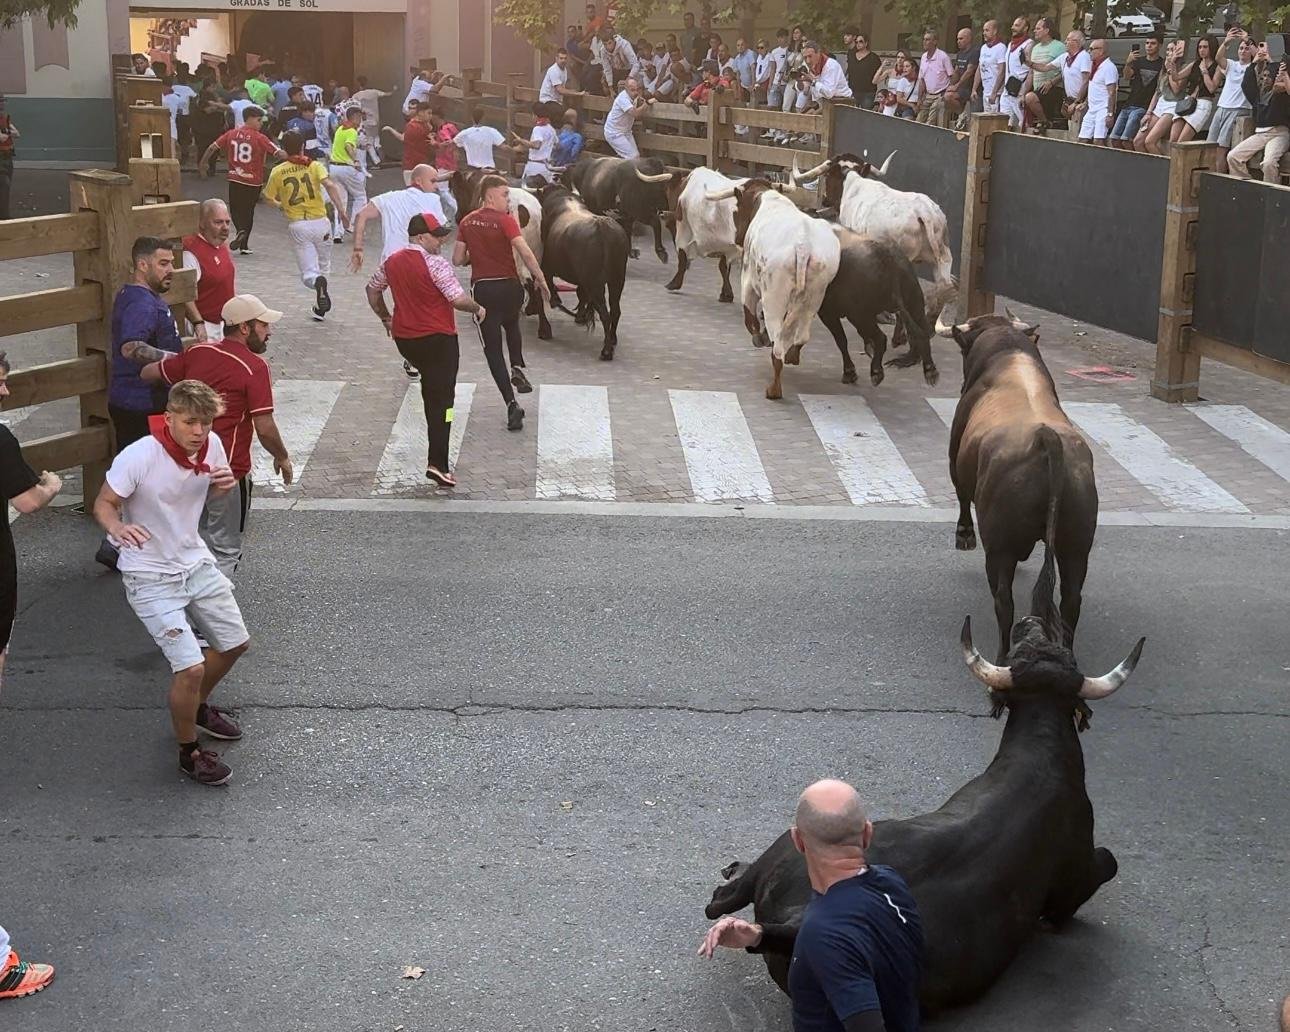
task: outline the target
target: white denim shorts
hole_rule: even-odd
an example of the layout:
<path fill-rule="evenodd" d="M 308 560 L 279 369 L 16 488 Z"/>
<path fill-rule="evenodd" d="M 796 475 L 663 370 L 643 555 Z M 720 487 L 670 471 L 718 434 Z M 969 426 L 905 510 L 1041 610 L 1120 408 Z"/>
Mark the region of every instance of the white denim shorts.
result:
<path fill-rule="evenodd" d="M 176 673 L 203 663 L 202 651 L 194 634 L 194 622 L 215 651 L 226 652 L 250 640 L 233 592 L 232 582 L 217 569 L 214 560 L 204 561 L 189 571 L 176 573 L 135 572 L 122 574 L 127 600 Z"/>

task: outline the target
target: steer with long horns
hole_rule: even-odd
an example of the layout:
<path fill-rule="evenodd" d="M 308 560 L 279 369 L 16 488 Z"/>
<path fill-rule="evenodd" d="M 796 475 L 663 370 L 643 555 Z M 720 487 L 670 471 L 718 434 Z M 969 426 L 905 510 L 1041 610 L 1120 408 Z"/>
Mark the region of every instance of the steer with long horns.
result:
<path fill-rule="evenodd" d="M 631 242 L 636 222 L 641 222 L 651 227 L 654 237 L 655 253 L 664 264 L 670 259 L 662 241 L 662 218 L 669 208 L 665 185 L 673 180 L 673 175 L 658 158 L 626 159 L 595 154 L 585 151 L 563 174 L 563 182 L 575 189 L 593 213 L 617 217 Z M 629 258 L 640 257 L 633 243 L 629 251 Z"/>
<path fill-rule="evenodd" d="M 1105 699 L 1125 683 L 1139 659 L 1145 639 L 1140 640 L 1127 658 L 1103 677 L 1085 677 L 1055 631 L 1051 602 L 1053 574 L 1050 556 L 1036 588 L 1037 616 L 1026 617 L 1013 628 L 1011 649 L 1005 665 L 990 664 L 977 653 L 966 621 L 960 642 L 970 672 L 987 687 L 996 717 L 1006 710 L 1007 720 L 996 755 L 987 769 L 952 795 L 938 810 L 909 819 L 877 821 L 866 861 L 893 866 L 908 883 L 918 906 L 926 944 L 925 968 L 918 995 L 924 1012 L 930 1014 L 977 999 L 1004 971 L 1042 922 L 1060 927 L 1118 870 L 1111 851 L 1094 845 L 1093 809 L 1085 787 L 1084 762 L 1075 716 L 1089 701 Z M 751 903 L 762 934 L 758 947 L 774 980 L 785 992 L 794 941 L 812 892 L 803 858 L 785 831 L 753 864 L 733 863 L 722 872 L 728 880 L 714 891 L 705 916 L 717 920 L 704 944 L 719 945 L 723 927 L 738 919 L 729 916 Z"/>
<path fill-rule="evenodd" d="M 937 322 L 937 333 L 955 339 L 963 356 L 964 381 L 951 428 L 949 452 L 950 475 L 961 507 L 954 541 L 961 551 L 977 547 L 971 507 L 974 503 L 999 630 L 999 657 L 1007 653 L 1014 612 L 1012 586 L 1016 566 L 1042 541 L 1060 570 L 1062 634 L 1066 647 L 1073 647 L 1089 556 L 1096 531 L 1098 500 L 1091 448 L 1061 408 L 1053 380 L 1039 352 L 1037 331 L 1008 312 L 1007 316 L 987 315 L 953 327 Z"/>
<path fill-rule="evenodd" d="M 952 255 L 947 221 L 943 211 L 928 195 L 894 189 L 885 182 L 894 154 L 894 150 L 879 167 L 862 156 L 842 154 L 803 172 L 794 165 L 791 174 L 793 185 L 798 186 L 822 179 L 821 201 L 824 208 L 836 210 L 839 224 L 865 237 L 889 244 L 915 264 L 924 263 L 933 267 L 935 291 L 928 308 L 930 318 L 935 318 L 956 295 L 957 285 L 952 273 Z M 917 360 L 911 354 L 898 364 L 912 364 Z"/>
<path fill-rule="evenodd" d="M 692 257 L 718 258 L 721 287 L 717 301 L 725 303 L 733 301 L 734 296 L 729 277 L 731 265 L 739 258 L 740 252 L 735 243 L 734 204 L 733 195 L 721 201 L 709 201 L 706 196 L 709 191 L 718 192 L 746 183 L 746 179 L 733 180 L 704 165 L 676 176 L 665 186 L 670 212 L 668 220 L 677 254 L 677 270 L 672 280 L 665 285 L 668 291 L 680 291 Z"/>
<path fill-rule="evenodd" d="M 771 345 L 773 378 L 765 393 L 771 400 L 782 398 L 782 372 L 784 364 L 799 365 L 801 349 L 810 338 L 811 325 L 840 263 L 840 243 L 829 224 L 805 214 L 775 186 L 764 179 L 752 179 L 743 184 L 705 193 L 709 201 L 735 200 L 735 242 L 742 250 L 741 290 L 745 324 L 756 346 Z M 759 304 L 765 329 L 758 317 Z"/>

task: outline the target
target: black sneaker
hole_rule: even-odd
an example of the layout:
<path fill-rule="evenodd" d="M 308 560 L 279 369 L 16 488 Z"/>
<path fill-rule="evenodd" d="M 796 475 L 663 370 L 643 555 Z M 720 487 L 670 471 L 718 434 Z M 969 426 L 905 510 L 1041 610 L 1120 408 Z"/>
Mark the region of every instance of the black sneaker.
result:
<path fill-rule="evenodd" d="M 524 372 L 522 367 L 516 366 L 512 368 L 511 383 L 518 393 L 530 393 L 533 389 Z"/>
<path fill-rule="evenodd" d="M 325 320 L 325 314 L 316 307 L 311 309 L 311 316 L 315 321 L 322 322 Z"/>
<path fill-rule="evenodd" d="M 418 380 L 420 376 L 419 371 L 406 360 L 404 360 L 402 364 L 405 372 L 409 379 L 414 380 Z"/>
<path fill-rule="evenodd" d="M 320 315 L 324 315 L 331 310 L 332 304 L 328 292 L 327 278 L 321 275 L 316 278 L 315 286 L 316 298 L 315 311 Z"/>
<path fill-rule="evenodd" d="M 525 413 L 517 402 L 513 401 L 508 404 L 507 429 L 511 431 L 517 431 L 522 429 Z"/>

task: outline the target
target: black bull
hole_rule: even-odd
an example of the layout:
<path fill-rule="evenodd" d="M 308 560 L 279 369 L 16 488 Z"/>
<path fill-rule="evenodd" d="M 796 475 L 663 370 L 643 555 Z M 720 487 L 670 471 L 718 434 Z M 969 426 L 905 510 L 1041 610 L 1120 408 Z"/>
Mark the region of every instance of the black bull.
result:
<path fill-rule="evenodd" d="M 625 282 L 629 240 L 623 228 L 609 217 L 592 213 L 584 202 L 563 186 L 551 185 L 541 189 L 543 251 L 542 266 L 554 303 L 559 297 L 554 282 L 556 276 L 576 285 L 578 298 L 575 320 L 579 325 L 592 326 L 598 314 L 605 331 L 605 340 L 600 356 L 602 360 L 612 360 L 617 342 L 617 331 L 621 310 L 620 301 Z"/>
<path fill-rule="evenodd" d="M 1028 559 L 1036 543 L 1043 540 L 1061 575 L 1061 611 L 1064 645 L 1072 647 L 1097 520 L 1098 500 L 1091 450 L 1060 407 L 1055 385 L 1036 345 L 1036 330 L 1008 316 L 980 316 L 950 330 L 963 355 L 964 381 L 951 429 L 949 455 L 951 477 L 960 505 L 955 547 L 967 551 L 977 546 L 971 508 L 974 503 L 999 630 L 999 658 L 1006 654 L 1014 614 L 1012 586 L 1017 564 Z"/>
<path fill-rule="evenodd" d="M 1004 971 L 1042 920 L 1056 926 L 1068 920 L 1118 869 L 1111 851 L 1093 845 L 1093 810 L 1085 788 L 1083 755 L 1073 716 L 1083 700 L 1104 698 L 1125 682 L 1141 654 L 1142 639 L 1124 662 L 1102 678 L 1084 678 L 1067 648 L 1054 641 L 1051 611 L 1052 563 L 1048 560 L 1035 594 L 1049 593 L 1046 618 L 1028 617 L 1016 626 L 1009 667 L 984 662 L 971 643 L 970 626 L 965 623 L 962 642 L 969 668 L 989 688 L 996 713 L 1007 708 L 1007 722 L 995 757 L 987 770 L 961 788 L 936 811 L 909 819 L 878 821 L 866 860 L 891 866 L 907 880 L 919 909 L 926 945 L 919 997 L 923 1011 L 930 1014 L 977 999 Z M 722 874 L 731 879 L 716 889 L 705 913 L 711 920 L 753 904 L 757 922 L 794 936 L 812 894 L 803 858 L 785 831 L 752 865 L 730 864 Z M 764 955 L 771 976 L 785 992 L 791 956 L 767 951 Z"/>
<path fill-rule="evenodd" d="M 593 213 L 617 217 L 631 242 L 635 222 L 643 222 L 653 229 L 656 256 L 665 264 L 668 260 L 668 254 L 663 245 L 661 216 L 668 209 L 667 184 L 673 177 L 658 158 L 625 159 L 600 155 L 584 151 L 563 176 L 563 182 L 576 190 Z M 632 245 L 629 249 L 629 256 L 636 259 L 640 253 Z M 642 181 L 641 176 L 662 177 L 653 182 Z"/>

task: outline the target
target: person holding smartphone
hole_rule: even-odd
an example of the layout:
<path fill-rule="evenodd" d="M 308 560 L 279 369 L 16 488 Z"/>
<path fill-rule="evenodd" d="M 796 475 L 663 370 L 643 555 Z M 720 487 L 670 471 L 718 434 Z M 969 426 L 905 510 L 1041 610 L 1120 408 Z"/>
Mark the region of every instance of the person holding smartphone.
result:
<path fill-rule="evenodd" d="M 1254 60 L 1255 70 L 1246 76 L 1245 93 L 1255 112 L 1255 131 L 1228 153 L 1228 168 L 1231 175 L 1244 179 L 1251 177 L 1247 164 L 1262 153 L 1262 173 L 1264 183 L 1279 183 L 1281 158 L 1290 150 L 1290 54 L 1274 65 L 1270 60 L 1267 43 L 1259 43 Z"/>
<path fill-rule="evenodd" d="M 1245 29 L 1234 27 L 1225 36 L 1225 45 L 1219 50 L 1217 59 L 1223 80 L 1214 115 L 1208 129 L 1208 141 L 1218 145 L 1216 171 L 1228 173 L 1228 154 L 1232 145 L 1232 134 L 1238 118 L 1251 113 L 1252 107 L 1244 92 L 1244 81 L 1251 72 L 1258 46 Z M 1235 44 L 1237 61 L 1229 61 L 1229 52 Z"/>

